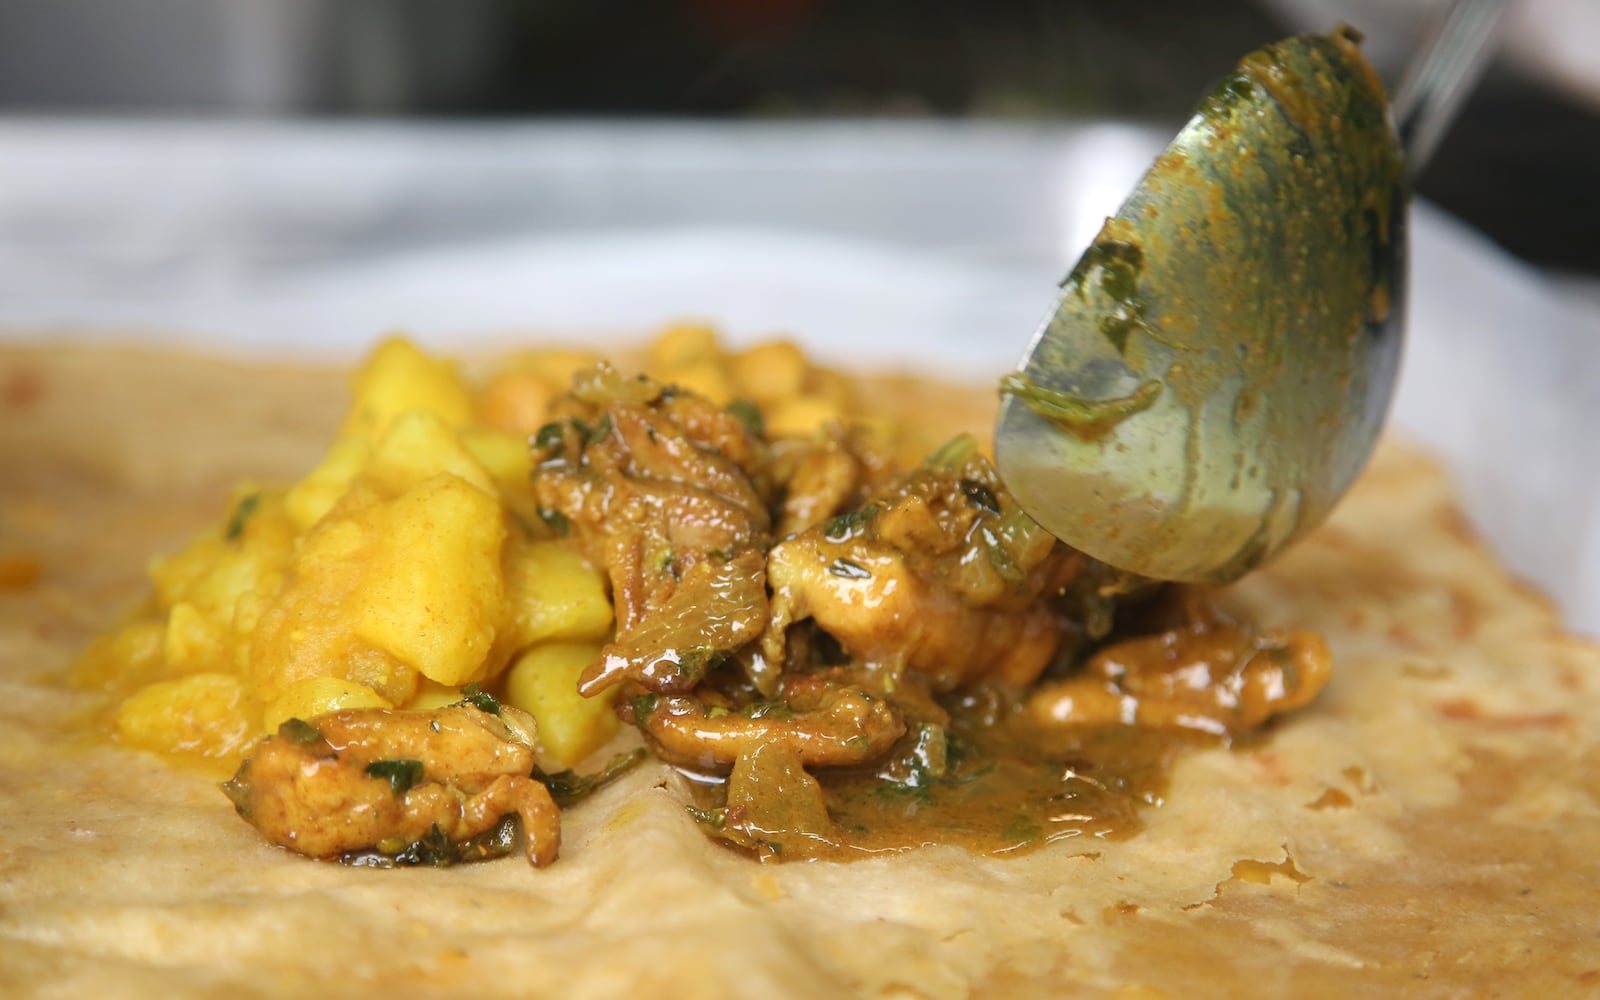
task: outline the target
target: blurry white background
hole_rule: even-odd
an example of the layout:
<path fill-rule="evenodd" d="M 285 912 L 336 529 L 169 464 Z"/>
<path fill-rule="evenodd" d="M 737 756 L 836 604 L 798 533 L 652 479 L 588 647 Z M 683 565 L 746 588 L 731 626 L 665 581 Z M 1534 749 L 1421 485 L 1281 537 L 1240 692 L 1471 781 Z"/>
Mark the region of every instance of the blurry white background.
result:
<path fill-rule="evenodd" d="M 737 340 L 790 331 L 834 360 L 990 380 L 1012 364 L 1050 301 L 1052 288 L 1196 98 L 1237 56 L 1292 26 L 1392 17 L 1368 42 L 1380 62 L 1402 60 L 1414 41 L 1416 3 L 1274 1 L 1272 8 L 1208 0 L 918 5 L 915 19 L 893 19 L 907 4 L 702 0 L 674 4 L 237 0 L 0 0 L 0 337 L 173 340 L 226 354 L 352 356 L 381 331 L 401 326 L 446 349 L 538 334 L 587 338 L 637 332 L 685 314 L 714 318 Z M 1600 141 L 1583 76 L 1524 53 L 1540 32 L 1593 19 L 1593 0 L 1522 0 L 1509 52 L 1422 185 L 1449 207 L 1416 206 L 1411 337 L 1395 423 L 1451 464 L 1473 516 L 1513 566 L 1557 596 L 1574 624 L 1600 631 L 1600 295 L 1590 300 L 1600 268 Z"/>

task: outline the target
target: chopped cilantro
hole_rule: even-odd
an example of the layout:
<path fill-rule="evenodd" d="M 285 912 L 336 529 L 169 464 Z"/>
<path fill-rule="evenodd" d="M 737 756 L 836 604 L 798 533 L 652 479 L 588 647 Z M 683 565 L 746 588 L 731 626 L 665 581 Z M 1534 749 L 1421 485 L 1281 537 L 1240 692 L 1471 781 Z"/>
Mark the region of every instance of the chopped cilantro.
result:
<path fill-rule="evenodd" d="M 247 523 L 257 510 L 262 496 L 258 493 L 253 493 L 242 498 L 230 516 L 225 532 L 225 540 L 231 542 L 240 538 Z"/>
<path fill-rule="evenodd" d="M 241 766 L 232 778 L 220 784 L 220 788 L 234 806 L 238 815 L 247 821 L 253 819 L 250 800 L 251 788 L 247 773 L 248 762 Z"/>
<path fill-rule="evenodd" d="M 424 771 L 422 761 L 413 759 L 376 760 L 365 767 L 365 773 L 369 776 L 388 781 L 392 791 L 396 796 L 402 795 L 422 780 Z"/>
<path fill-rule="evenodd" d="M 685 808 L 695 821 L 714 830 L 723 830 L 726 824 L 726 810 L 722 808 L 705 809 L 689 804 Z"/>
<path fill-rule="evenodd" d="M 551 421 L 540 427 L 533 438 L 533 445 L 535 449 L 542 451 L 549 451 L 560 447 L 565 439 L 562 424 L 558 421 Z"/>
<path fill-rule="evenodd" d="M 386 838 L 377 845 L 375 850 L 345 853 L 341 858 L 342 863 L 358 867 L 389 868 L 403 866 L 449 867 L 458 864 L 502 857 L 515 851 L 520 845 L 521 822 L 514 812 L 504 816 L 489 830 L 459 843 L 452 843 L 441 827 L 435 824 L 419 839 L 409 844 L 398 838 Z"/>
<path fill-rule="evenodd" d="M 793 718 L 794 712 L 790 705 L 780 700 L 754 702 L 740 709 L 740 714 L 751 719 L 772 719 L 780 721 L 786 721 Z"/>
<path fill-rule="evenodd" d="M 488 714 L 499 716 L 501 709 L 499 701 L 491 694 L 485 691 L 475 682 L 462 689 L 463 702 L 471 705 Z"/>
<path fill-rule="evenodd" d="M 540 507 L 538 513 L 542 521 L 559 537 L 569 537 L 571 530 L 570 522 L 566 516 L 558 510 Z"/>
<path fill-rule="evenodd" d="M 841 543 L 849 540 L 861 532 L 872 520 L 878 512 L 878 505 L 874 503 L 861 508 L 835 517 L 826 522 L 824 529 L 825 538 L 830 542 Z"/>
<path fill-rule="evenodd" d="M 1037 385 L 1025 374 L 1006 375 L 1000 386 L 1001 393 L 1016 396 L 1038 415 L 1076 433 L 1095 432 L 1111 426 L 1150 407 L 1163 392 L 1163 382 L 1152 380 L 1144 382 L 1131 394 L 1117 398 L 1090 400 Z"/>
<path fill-rule="evenodd" d="M 302 745 L 312 743 L 322 739 L 322 734 L 319 730 L 300 718 L 290 718 L 281 723 L 277 730 L 278 735 L 293 743 Z"/>
<path fill-rule="evenodd" d="M 827 567 L 828 573 L 837 577 L 848 579 L 870 579 L 873 575 L 870 571 L 854 561 L 841 557 L 833 560 Z"/>
<path fill-rule="evenodd" d="M 969 433 L 963 433 L 953 438 L 927 457 L 924 464 L 932 470 L 952 472 L 958 470 L 981 452 L 978 440 Z"/>
<path fill-rule="evenodd" d="M 988 527 L 984 525 L 979 536 L 989 562 L 1000 576 L 1009 583 L 1018 583 L 1023 579 L 1024 575 L 999 537 Z"/>
<path fill-rule="evenodd" d="M 634 697 L 632 705 L 635 721 L 639 722 L 656 709 L 658 699 L 656 695 L 647 693 Z"/>
<path fill-rule="evenodd" d="M 606 414 L 595 424 L 591 426 L 579 418 L 571 418 L 571 424 L 582 440 L 584 446 L 596 444 L 604 440 L 609 434 L 612 428 L 612 421 L 610 415 Z"/>
<path fill-rule="evenodd" d="M 726 411 L 740 421 L 752 435 L 759 438 L 765 436 L 765 423 L 763 414 L 755 403 L 744 399 L 736 399 L 726 405 Z"/>
<path fill-rule="evenodd" d="M 557 806 L 564 808 L 576 803 L 631 769 L 645 758 L 647 752 L 642 748 L 637 748 L 631 752 L 615 756 L 600 771 L 587 775 L 582 775 L 570 770 L 548 774 L 535 768 L 532 777 L 545 784 Z"/>
<path fill-rule="evenodd" d="M 972 478 L 962 478 L 959 482 L 959 487 L 971 505 L 985 512 L 995 514 L 1000 513 L 1000 505 L 994 493 L 987 485 L 980 481 Z"/>

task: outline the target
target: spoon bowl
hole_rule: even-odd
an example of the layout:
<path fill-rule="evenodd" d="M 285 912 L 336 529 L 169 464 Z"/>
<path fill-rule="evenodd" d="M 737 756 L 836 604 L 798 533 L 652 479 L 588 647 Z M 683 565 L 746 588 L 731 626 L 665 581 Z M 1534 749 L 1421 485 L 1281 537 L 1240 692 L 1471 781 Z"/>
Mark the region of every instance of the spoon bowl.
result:
<path fill-rule="evenodd" d="M 1235 579 L 1321 522 L 1363 467 L 1381 430 L 1398 373 L 1405 295 L 1407 185 L 1403 158 L 1382 84 L 1359 50 L 1355 33 L 1342 28 L 1327 36 L 1298 36 L 1254 52 L 1204 100 L 1063 282 L 1057 303 L 1016 373 L 1006 379 L 996 437 L 996 465 L 1014 497 L 1046 529 L 1087 554 L 1128 572 L 1159 579 L 1222 582 Z"/>

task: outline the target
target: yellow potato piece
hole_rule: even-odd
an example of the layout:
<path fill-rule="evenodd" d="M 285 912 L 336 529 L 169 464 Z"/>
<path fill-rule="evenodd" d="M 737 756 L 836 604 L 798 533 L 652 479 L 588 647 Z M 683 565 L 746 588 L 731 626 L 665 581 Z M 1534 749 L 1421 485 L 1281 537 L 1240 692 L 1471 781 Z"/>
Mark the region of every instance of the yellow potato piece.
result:
<path fill-rule="evenodd" d="M 374 500 L 341 516 L 329 516 L 302 539 L 283 587 L 259 608 L 241 602 L 239 620 L 256 619 L 241 673 L 250 679 L 252 694 L 263 702 L 274 701 L 296 682 L 322 676 L 337 676 L 371 687 L 393 704 L 404 704 L 415 694 L 417 670 L 391 653 L 357 637 L 353 630 L 359 614 L 372 601 L 368 578 L 372 572 L 393 572 L 373 554 L 393 542 L 385 515 L 391 504 Z M 482 498 L 481 492 L 463 483 L 460 488 Z"/>
<path fill-rule="evenodd" d="M 767 432 L 773 436 L 807 436 L 815 433 L 829 421 L 841 419 L 844 413 L 837 403 L 818 396 L 797 396 L 781 400 L 764 411 Z"/>
<path fill-rule="evenodd" d="M 191 753 L 213 758 L 236 754 L 257 732 L 242 683 L 234 675 L 202 673 L 174 680 L 160 681 L 147 685 L 124 701 L 113 718 L 116 734 L 126 742 L 142 748 L 172 753 Z"/>
<path fill-rule="evenodd" d="M 163 650 L 167 670 L 172 673 L 196 673 L 226 669 L 229 665 L 226 644 L 230 634 L 210 620 L 190 602 L 178 602 L 169 612 Z"/>
<path fill-rule="evenodd" d="M 237 613 L 240 604 L 276 592 L 293 553 L 296 534 L 285 513 L 282 494 L 247 490 L 236 497 L 221 533 L 202 537 L 172 557 L 152 561 L 150 576 L 155 585 L 158 604 L 173 610 L 186 604 L 215 628 L 224 631 L 239 627 Z M 169 662 L 175 670 L 188 669 L 178 664 L 169 648 Z"/>
<path fill-rule="evenodd" d="M 661 372 L 678 370 L 703 359 L 716 355 L 718 351 L 718 338 L 715 328 L 705 323 L 684 322 L 668 326 L 649 347 L 649 361 L 654 370 Z"/>
<path fill-rule="evenodd" d="M 455 475 L 443 474 L 370 511 L 371 538 L 353 631 L 358 638 L 388 653 L 440 684 L 456 687 L 480 676 L 506 610 L 500 551 L 505 538 L 504 518 L 499 502 Z"/>
<path fill-rule="evenodd" d="M 437 415 L 427 410 L 416 409 L 397 415 L 371 455 L 362 474 L 390 495 L 397 495 L 442 473 L 451 474 L 492 496 L 496 495 L 496 488 L 488 473 L 463 445 L 460 435 Z"/>
<path fill-rule="evenodd" d="M 372 450 L 372 442 L 362 436 L 350 434 L 338 438 L 318 466 L 288 492 L 284 501 L 287 514 L 296 529 L 303 532 L 311 528 L 330 512 L 365 466 Z"/>
<path fill-rule="evenodd" d="M 660 374 L 663 381 L 698 394 L 719 405 L 726 405 L 735 395 L 733 385 L 720 359 L 715 357 L 709 357 L 684 366 L 660 370 Z"/>
<path fill-rule="evenodd" d="M 485 469 L 502 488 L 526 490 L 533 470 L 533 458 L 529 435 L 478 427 L 461 430 L 460 440 L 467 453 Z"/>
<path fill-rule="evenodd" d="M 611 709 L 618 689 L 611 688 L 590 699 L 577 693 L 577 677 L 601 653 L 598 642 L 549 642 L 534 646 L 516 659 L 506 677 L 505 700 L 535 716 L 540 747 L 552 766 L 561 769 L 573 767 L 615 735 L 620 725 Z"/>
<path fill-rule="evenodd" d="M 730 368 L 742 394 L 763 403 L 798 395 L 802 392 L 807 374 L 807 364 L 804 356 L 796 345 L 788 341 L 773 341 L 755 346 L 730 358 Z"/>
<path fill-rule="evenodd" d="M 425 678 L 420 683 L 413 699 L 406 707 L 415 710 L 433 710 L 458 703 L 462 700 L 461 689 L 438 684 Z"/>
<path fill-rule="evenodd" d="M 392 708 L 391 704 L 370 687 L 337 677 L 326 676 L 306 679 L 292 685 L 265 710 L 262 732 L 273 733 L 284 722 L 291 718 L 306 720 L 325 713 L 352 708 Z"/>
<path fill-rule="evenodd" d="M 471 396 L 451 363 L 430 357 L 406 340 L 396 337 L 384 341 L 373 352 L 355 378 L 354 404 L 346 420 L 343 433 L 358 433 L 374 440 L 384 433 L 395 418 L 414 409 L 426 409 L 451 427 L 464 426 L 471 421 L 473 409 Z"/>
<path fill-rule="evenodd" d="M 508 638 L 513 650 L 541 641 L 560 639 L 598 639 L 604 637 L 611 627 L 613 614 L 603 575 L 574 550 L 559 541 L 517 541 L 509 549 L 506 564 L 506 593 L 509 613 Z"/>

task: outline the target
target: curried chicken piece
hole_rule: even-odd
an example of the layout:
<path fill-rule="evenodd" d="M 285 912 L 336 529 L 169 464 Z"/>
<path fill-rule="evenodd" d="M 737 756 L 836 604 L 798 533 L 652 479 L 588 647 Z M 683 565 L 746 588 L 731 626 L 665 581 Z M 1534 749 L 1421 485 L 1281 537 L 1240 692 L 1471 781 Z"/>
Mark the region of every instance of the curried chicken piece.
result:
<path fill-rule="evenodd" d="M 1027 710 L 1037 721 L 1073 725 L 1114 725 L 1195 729 L 1219 735 L 1238 734 L 1259 726 L 1272 716 L 1309 704 L 1327 682 L 1331 671 L 1331 655 L 1325 640 L 1318 634 L 1304 631 L 1256 633 L 1226 619 L 1212 608 L 1192 607 L 1187 625 L 1111 644 L 1093 655 L 1081 671 L 1066 679 L 1041 685 L 1028 700 Z"/>
<path fill-rule="evenodd" d="M 224 788 L 240 814 L 274 843 L 312 857 L 329 858 L 369 849 L 392 855 L 430 836 L 458 844 L 494 830 L 507 815 L 519 818 L 528 862 L 541 867 L 554 861 L 560 845 L 560 813 L 545 785 L 530 777 L 534 767 L 532 719 L 512 707 L 495 705 L 495 713 L 464 703 L 433 711 L 346 710 L 282 724 L 277 734 L 264 739 Z"/>
<path fill-rule="evenodd" d="M 783 662 L 788 626 L 809 619 L 839 642 L 854 660 L 885 674 L 891 687 L 907 669 L 924 675 L 934 690 L 946 691 L 983 678 L 1022 687 L 1038 677 L 1055 655 L 1065 633 L 1064 615 L 1050 600 L 1079 577 L 1085 557 L 1060 545 L 1016 508 L 972 438 L 958 438 L 893 489 L 866 506 L 773 546 L 766 569 L 773 592 L 771 622 L 763 639 L 763 654 L 771 662 Z"/>
<path fill-rule="evenodd" d="M 727 772 L 738 760 L 763 745 L 779 745 L 804 766 L 843 766 L 869 762 L 883 755 L 907 731 L 903 715 L 884 698 L 844 680 L 815 675 L 785 674 L 776 699 L 732 707 L 715 704 L 693 697 L 659 697 L 642 693 L 621 702 L 624 712 L 639 727 L 658 756 L 671 763 L 706 773 Z"/>
<path fill-rule="evenodd" d="M 758 546 L 771 526 L 767 446 L 739 417 L 703 399 L 640 377 L 628 379 L 602 364 L 575 379 L 573 391 L 555 405 L 556 418 L 534 438 L 540 459 L 533 487 L 546 520 L 570 531 L 590 558 L 604 566 L 611 583 L 617 623 L 616 639 L 581 680 L 580 691 L 590 695 L 628 678 L 654 691 L 672 692 L 690 689 L 710 665 L 759 635 L 766 613 L 764 573 Z"/>
<path fill-rule="evenodd" d="M 691 690 L 716 664 L 760 635 L 769 615 L 761 553 L 751 548 L 728 560 L 702 559 L 693 564 L 671 596 L 625 636 L 606 646 L 598 663 L 580 680 L 579 692 L 589 696 L 625 676 L 657 693 L 682 693 Z"/>
<path fill-rule="evenodd" d="M 834 422 L 810 438 L 784 438 L 771 442 L 773 476 L 782 486 L 782 502 L 776 516 L 775 535 L 781 539 L 819 526 L 833 517 L 861 508 L 875 495 L 895 486 L 899 473 L 892 457 L 873 443 L 861 428 L 846 428 Z"/>

